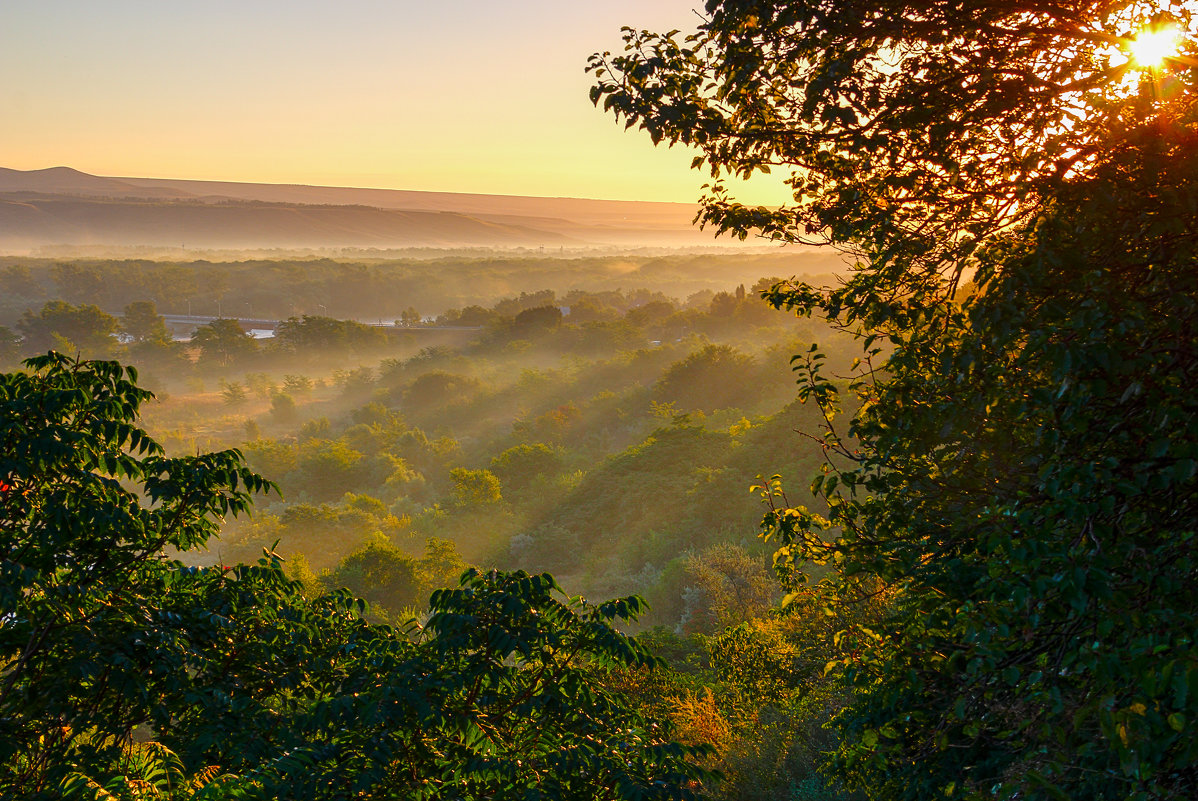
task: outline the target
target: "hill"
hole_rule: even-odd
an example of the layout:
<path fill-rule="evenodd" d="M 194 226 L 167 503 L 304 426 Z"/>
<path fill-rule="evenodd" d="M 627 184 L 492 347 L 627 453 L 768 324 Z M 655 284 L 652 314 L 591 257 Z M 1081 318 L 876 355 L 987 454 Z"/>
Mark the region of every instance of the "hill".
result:
<path fill-rule="evenodd" d="M 695 245 L 709 243 L 711 238 L 691 226 L 695 208 L 687 204 L 469 194 L 373 189 L 93 176 L 64 166 L 27 172 L 0 167 L 0 250 L 25 251 L 46 245 L 187 246 L 216 248 L 429 247 L 535 247 L 543 245 Z"/>

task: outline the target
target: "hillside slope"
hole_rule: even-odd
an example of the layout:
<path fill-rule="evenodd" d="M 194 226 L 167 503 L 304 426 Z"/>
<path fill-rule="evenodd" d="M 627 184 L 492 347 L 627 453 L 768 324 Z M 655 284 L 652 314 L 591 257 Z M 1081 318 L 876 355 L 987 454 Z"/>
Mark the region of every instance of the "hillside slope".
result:
<path fill-rule="evenodd" d="M 569 236 L 525 226 L 500 223 L 447 212 L 405 211 L 355 206 L 314 206 L 244 202 L 155 201 L 43 196 L 20 198 L 0 196 L 0 249 L 16 250 L 45 245 L 160 245 L 221 248 L 256 248 L 512 246 L 573 243 Z"/>
<path fill-rule="evenodd" d="M 46 245 L 177 246 L 224 248 L 416 247 L 584 245 L 643 245 L 676 246 L 710 244 L 713 237 L 692 227 L 695 207 L 689 204 L 555 198 L 140 178 L 113 178 L 91 175 L 66 167 L 27 171 L 0 168 L 0 249 L 14 252 Z"/>

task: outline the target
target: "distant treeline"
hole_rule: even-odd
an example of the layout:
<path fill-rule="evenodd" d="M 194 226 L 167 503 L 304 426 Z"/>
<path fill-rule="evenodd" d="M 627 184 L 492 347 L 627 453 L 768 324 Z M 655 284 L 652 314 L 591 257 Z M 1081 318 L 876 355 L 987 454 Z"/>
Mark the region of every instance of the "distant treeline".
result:
<path fill-rule="evenodd" d="M 79 259 L 70 261 L 8 257 L 0 258 L 0 325 L 13 326 L 23 313 L 53 299 L 93 304 L 113 314 L 135 301 L 153 301 L 161 313 L 284 319 L 305 314 L 364 320 L 398 318 L 403 310 L 413 308 L 423 316 L 435 316 L 451 308 L 493 302 L 507 296 L 551 288 L 569 302 L 570 290 L 600 291 L 636 287 L 682 300 L 700 291 L 714 292 L 741 283 L 751 283 L 762 276 L 838 272 L 845 266 L 835 257 L 795 249 L 774 254 L 742 255 L 680 254 L 667 256 L 612 255 L 588 257 L 508 256 L 346 261 L 327 259 L 258 260 L 234 262 Z"/>

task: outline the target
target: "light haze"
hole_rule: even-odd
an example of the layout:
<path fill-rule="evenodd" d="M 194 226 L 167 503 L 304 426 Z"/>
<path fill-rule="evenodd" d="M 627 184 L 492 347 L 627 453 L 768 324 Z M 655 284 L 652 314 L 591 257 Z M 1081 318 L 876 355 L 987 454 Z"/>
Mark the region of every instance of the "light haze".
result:
<path fill-rule="evenodd" d="M 0 166 L 26 170 L 65 165 L 98 175 L 182 178 L 642 200 L 695 201 L 704 178 L 689 170 L 690 151 L 653 147 L 644 133 L 628 132 L 589 102 L 585 60 L 593 51 L 620 48 L 620 25 L 659 30 L 693 27 L 698 21 L 693 0 L 610 0 L 601 3 L 552 0 L 447 0 L 437 3 L 408 0 L 260 0 L 232 2 L 8 0 L 0 5 Z M 745 199 L 778 203 L 781 193 L 758 190 Z"/>

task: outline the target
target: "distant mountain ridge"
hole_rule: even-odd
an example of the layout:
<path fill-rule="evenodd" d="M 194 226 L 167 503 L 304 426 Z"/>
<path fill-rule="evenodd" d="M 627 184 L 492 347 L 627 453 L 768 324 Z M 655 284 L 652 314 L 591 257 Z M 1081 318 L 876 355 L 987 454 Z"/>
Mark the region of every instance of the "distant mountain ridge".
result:
<path fill-rule="evenodd" d="M 95 176 L 65 166 L 29 171 L 0 168 L 0 250 L 23 250 L 45 245 L 177 246 L 183 242 L 199 247 L 226 248 L 417 247 L 579 245 L 693 245 L 711 243 L 711 237 L 691 227 L 696 207 L 690 204 L 514 196 L 296 185 Z"/>
<path fill-rule="evenodd" d="M 155 198 L 180 198 L 189 194 L 175 188 L 140 186 L 118 179 L 90 175 L 67 167 L 55 167 L 41 170 L 23 171 L 0 167 L 0 192 L 7 193 L 28 192 L 42 194 L 57 194 L 87 196 Z"/>

